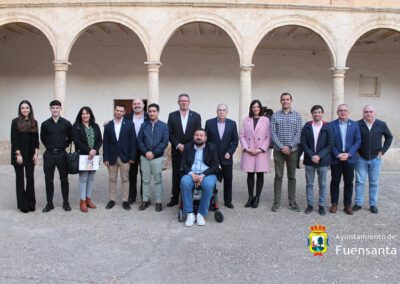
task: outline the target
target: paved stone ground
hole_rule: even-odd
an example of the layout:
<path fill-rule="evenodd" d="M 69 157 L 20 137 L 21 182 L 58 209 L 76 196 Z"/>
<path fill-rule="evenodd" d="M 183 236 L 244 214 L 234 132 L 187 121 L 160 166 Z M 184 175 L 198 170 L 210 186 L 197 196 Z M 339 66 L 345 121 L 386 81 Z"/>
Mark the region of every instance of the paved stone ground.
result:
<path fill-rule="evenodd" d="M 135 203 L 132 211 L 124 211 L 120 202 L 111 211 L 104 208 L 107 201 L 107 172 L 103 167 L 95 178 L 95 191 L 93 200 L 99 207 L 85 215 L 78 210 L 77 176 L 70 176 L 70 197 L 72 212 L 67 213 L 62 210 L 61 192 L 57 182 L 55 194 L 55 210 L 44 215 L 41 211 L 45 204 L 45 193 L 42 167 L 37 167 L 35 174 L 36 182 L 37 212 L 24 214 L 17 211 L 14 184 L 14 172 L 12 166 L 0 166 L 2 188 L 0 192 L 0 283 L 222 283 L 269 283 L 294 282 L 307 283 L 311 281 L 336 282 L 354 282 L 361 280 L 368 282 L 398 283 L 400 276 L 399 255 L 345 255 L 341 252 L 336 253 L 337 246 L 371 248 L 390 247 L 400 254 L 399 193 L 399 172 L 383 172 L 381 178 L 381 190 L 379 204 L 380 214 L 374 215 L 365 208 L 353 216 L 346 216 L 343 211 L 321 217 L 315 212 L 309 215 L 292 212 L 287 209 L 287 195 L 284 189 L 281 211 L 277 213 L 270 212 L 273 195 L 273 174 L 267 174 L 259 209 L 247 209 L 242 206 L 247 199 L 245 174 L 235 170 L 234 177 L 234 210 L 221 207 L 226 219 L 223 223 L 216 223 L 211 214 L 207 219 L 207 226 L 187 228 L 176 219 L 177 208 L 169 208 L 160 213 L 155 212 L 154 204 L 143 212 L 139 212 Z M 330 247 L 323 257 L 314 257 L 307 249 L 307 239 L 310 226 L 318 223 L 325 225 L 330 238 Z M 359 234 L 394 236 L 395 240 L 340 240 L 338 237 Z M 303 211 L 305 207 L 304 170 L 299 170 L 298 175 L 298 202 Z M 169 197 L 171 172 L 167 170 L 164 174 L 165 194 L 164 205 Z"/>

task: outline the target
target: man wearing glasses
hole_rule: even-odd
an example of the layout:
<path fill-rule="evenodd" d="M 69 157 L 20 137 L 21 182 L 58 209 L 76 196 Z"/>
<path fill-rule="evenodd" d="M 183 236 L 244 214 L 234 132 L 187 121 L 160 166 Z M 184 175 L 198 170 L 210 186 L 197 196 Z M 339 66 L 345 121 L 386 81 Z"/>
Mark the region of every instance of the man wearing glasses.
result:
<path fill-rule="evenodd" d="M 332 130 L 334 139 L 332 150 L 331 169 L 331 181 L 330 188 L 332 205 L 329 211 L 332 213 L 336 213 L 337 211 L 339 195 L 339 187 L 342 175 L 344 180 L 344 211 L 349 215 L 354 215 L 351 207 L 354 175 L 354 171 L 357 161 L 357 151 L 361 143 L 361 138 L 358 123 L 349 119 L 349 114 L 348 105 L 344 104 L 340 104 L 337 109 L 338 120 L 337 119 L 329 123 Z"/>

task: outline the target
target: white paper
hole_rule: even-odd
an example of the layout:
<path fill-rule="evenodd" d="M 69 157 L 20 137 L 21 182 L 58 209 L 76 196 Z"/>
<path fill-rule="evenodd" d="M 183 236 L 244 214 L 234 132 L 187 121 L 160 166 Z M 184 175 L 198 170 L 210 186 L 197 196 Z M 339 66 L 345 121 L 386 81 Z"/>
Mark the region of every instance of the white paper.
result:
<path fill-rule="evenodd" d="M 82 171 L 95 171 L 99 170 L 99 164 L 100 158 L 99 160 L 99 155 L 94 156 L 92 160 L 88 160 L 88 155 L 80 155 L 79 158 L 79 170 Z"/>

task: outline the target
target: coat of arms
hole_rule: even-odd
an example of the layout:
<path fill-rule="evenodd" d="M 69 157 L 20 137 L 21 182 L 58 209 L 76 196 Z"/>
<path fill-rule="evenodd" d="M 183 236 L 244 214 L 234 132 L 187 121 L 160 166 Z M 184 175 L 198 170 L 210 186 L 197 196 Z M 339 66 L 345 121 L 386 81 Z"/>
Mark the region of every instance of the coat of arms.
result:
<path fill-rule="evenodd" d="M 323 256 L 323 253 L 327 252 L 327 248 L 329 245 L 329 239 L 327 233 L 325 232 L 326 228 L 325 226 L 321 225 L 316 225 L 310 227 L 311 232 L 309 234 L 308 241 L 308 245 L 310 252 L 314 254 L 314 256 Z"/>

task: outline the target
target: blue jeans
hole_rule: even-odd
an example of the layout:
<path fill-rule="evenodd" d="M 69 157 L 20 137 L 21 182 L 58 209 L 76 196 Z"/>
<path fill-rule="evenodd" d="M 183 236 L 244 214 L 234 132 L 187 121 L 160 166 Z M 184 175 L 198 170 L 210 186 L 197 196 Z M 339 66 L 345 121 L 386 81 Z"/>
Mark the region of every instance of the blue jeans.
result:
<path fill-rule="evenodd" d="M 309 206 L 313 206 L 314 201 L 313 200 L 314 191 L 313 190 L 314 185 L 315 171 L 316 171 L 318 175 L 319 195 L 319 200 L 318 205 L 323 207 L 325 206 L 325 202 L 327 190 L 327 176 L 328 166 L 320 167 L 315 167 L 307 165 L 305 166 L 306 186 L 306 190 L 307 202 Z"/>
<path fill-rule="evenodd" d="M 366 160 L 360 157 L 356 166 L 356 185 L 355 192 L 356 190 L 355 205 L 362 206 L 364 202 L 364 194 L 367 175 L 368 175 L 369 185 L 369 206 L 377 206 L 377 201 L 379 189 L 379 179 L 381 168 L 381 158 L 375 158 L 371 160 Z"/>
<path fill-rule="evenodd" d="M 80 171 L 79 174 L 79 183 L 80 199 L 82 200 L 86 200 L 87 196 L 89 198 L 91 198 L 93 190 L 93 181 L 96 171 Z"/>
<path fill-rule="evenodd" d="M 202 192 L 198 213 L 204 216 L 207 216 L 210 202 L 212 195 L 214 189 L 217 181 L 216 175 L 211 175 L 204 177 L 201 184 Z M 181 193 L 183 201 L 183 210 L 185 213 L 189 213 L 193 212 L 193 196 L 192 192 L 195 185 L 191 176 L 189 175 L 184 175 L 181 179 L 180 185 L 181 189 Z"/>

